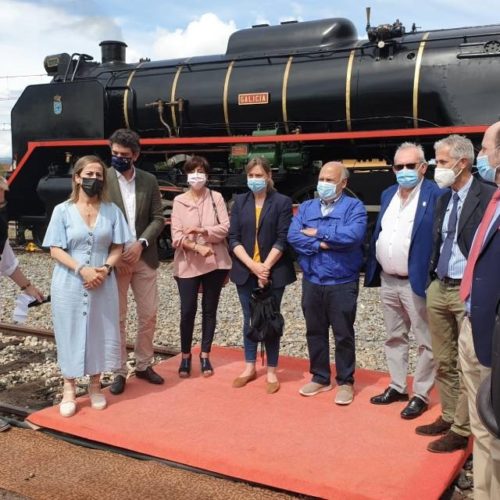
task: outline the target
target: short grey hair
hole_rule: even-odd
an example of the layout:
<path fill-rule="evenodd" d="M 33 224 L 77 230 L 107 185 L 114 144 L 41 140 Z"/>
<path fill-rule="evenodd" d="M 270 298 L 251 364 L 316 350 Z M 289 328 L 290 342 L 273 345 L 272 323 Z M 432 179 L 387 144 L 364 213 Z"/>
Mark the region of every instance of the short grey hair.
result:
<path fill-rule="evenodd" d="M 426 163 L 425 154 L 422 146 L 418 144 L 410 142 L 403 142 L 397 149 L 394 155 L 394 159 L 395 159 L 398 153 L 403 150 L 408 149 L 415 149 L 418 153 L 420 162 L 422 163 Z"/>
<path fill-rule="evenodd" d="M 434 143 L 434 150 L 437 152 L 444 147 L 449 147 L 449 153 L 452 159 L 458 160 L 463 158 L 467 160 L 469 168 L 472 168 L 475 156 L 473 143 L 466 137 L 461 135 L 453 134 Z"/>
<path fill-rule="evenodd" d="M 322 168 L 330 166 L 341 166 L 341 176 L 340 180 L 348 179 L 350 175 L 350 172 L 348 168 L 340 161 L 329 161 L 322 166 Z"/>

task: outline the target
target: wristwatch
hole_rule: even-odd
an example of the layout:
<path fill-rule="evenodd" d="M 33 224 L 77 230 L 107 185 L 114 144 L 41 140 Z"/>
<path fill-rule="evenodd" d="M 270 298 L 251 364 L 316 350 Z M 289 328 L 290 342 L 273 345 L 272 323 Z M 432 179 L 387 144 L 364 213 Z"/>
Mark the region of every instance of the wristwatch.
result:
<path fill-rule="evenodd" d="M 107 270 L 107 274 L 109 275 L 111 274 L 113 270 L 113 266 L 112 266 L 109 264 L 104 264 L 104 266 Z"/>
<path fill-rule="evenodd" d="M 148 247 L 148 243 L 147 239 L 143 238 L 141 238 L 138 240 L 141 244 L 143 249 L 149 248 Z"/>

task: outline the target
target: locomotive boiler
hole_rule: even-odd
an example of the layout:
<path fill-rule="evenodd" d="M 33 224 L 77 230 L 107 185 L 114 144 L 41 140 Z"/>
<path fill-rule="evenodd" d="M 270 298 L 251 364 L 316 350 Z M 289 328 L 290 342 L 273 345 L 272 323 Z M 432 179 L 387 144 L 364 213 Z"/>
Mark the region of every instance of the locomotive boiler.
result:
<path fill-rule="evenodd" d="M 477 141 L 487 125 L 499 119 L 500 25 L 429 31 L 420 31 L 414 26 L 408 31 L 398 22 L 371 28 L 368 18 L 367 39 L 360 39 L 350 20 L 336 18 L 309 22 L 287 22 L 277 26 L 260 25 L 232 33 L 225 54 L 154 62 L 148 59 L 132 64 L 126 63 L 126 43 L 108 40 L 101 43 L 101 63 L 86 54 L 61 54 L 45 57 L 44 66 L 52 82 L 27 87 L 12 110 L 12 147 L 15 168 L 10 176 L 9 214 L 22 228 L 31 227 L 40 240 L 53 206 L 67 197 L 72 165 L 78 157 L 91 152 L 109 160 L 107 139 L 116 128 L 129 127 L 140 133 L 143 148 L 140 167 L 155 173 L 163 186 L 180 187 L 186 184 L 181 168 L 187 156 L 197 153 L 206 156 L 212 165 L 211 185 L 229 197 L 245 188 L 244 164 L 255 155 L 268 157 L 277 187 L 298 201 L 313 194 L 317 170 L 328 160 L 343 160 L 351 167 L 350 191 L 364 201 L 371 210 L 376 210 L 381 190 L 394 180 L 389 166 L 396 145 L 407 139 L 421 142 L 430 154 L 435 139 L 453 132 L 464 133 Z"/>

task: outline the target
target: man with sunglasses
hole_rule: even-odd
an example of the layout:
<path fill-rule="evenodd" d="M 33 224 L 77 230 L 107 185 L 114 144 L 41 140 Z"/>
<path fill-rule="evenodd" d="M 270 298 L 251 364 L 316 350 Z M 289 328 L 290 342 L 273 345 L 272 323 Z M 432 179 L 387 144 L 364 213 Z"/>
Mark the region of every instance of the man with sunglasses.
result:
<path fill-rule="evenodd" d="M 463 385 L 461 369 L 458 359 L 458 338 L 465 311 L 459 292 L 461 282 L 474 235 L 494 191 L 493 187 L 479 181 L 472 176 L 472 167 L 474 160 L 474 150 L 472 142 L 464 136 L 452 135 L 436 142 L 434 146 L 436 158 L 435 181 L 443 188 L 452 187 L 438 199 L 433 234 L 433 250 L 429 268 L 429 285 L 427 291 L 427 308 L 432 341 L 432 347 L 437 368 L 436 381 L 441 400 L 442 414 L 432 424 L 416 427 L 416 433 L 420 435 L 441 437 L 428 444 L 427 449 L 432 452 L 445 453 L 467 448 L 470 432 L 469 414 L 465 389 Z"/>
<path fill-rule="evenodd" d="M 428 409 L 429 393 L 434 383 L 435 371 L 431 346 L 431 338 L 428 326 L 425 296 L 426 276 L 432 249 L 432 231 L 436 201 L 442 192 L 432 181 L 424 179 L 427 167 L 422 146 L 407 142 L 399 146 L 395 154 L 393 168 L 397 183 L 384 191 L 381 197 L 381 208 L 372 238 L 366 269 L 365 286 L 381 286 L 381 298 L 387 335 L 385 350 L 391 381 L 383 393 L 372 397 L 370 402 L 376 405 L 385 405 L 409 399 L 407 388 L 409 333 L 411 328 L 418 346 L 418 356 L 413 383 L 413 396 L 401 413 L 403 419 L 414 419 Z"/>

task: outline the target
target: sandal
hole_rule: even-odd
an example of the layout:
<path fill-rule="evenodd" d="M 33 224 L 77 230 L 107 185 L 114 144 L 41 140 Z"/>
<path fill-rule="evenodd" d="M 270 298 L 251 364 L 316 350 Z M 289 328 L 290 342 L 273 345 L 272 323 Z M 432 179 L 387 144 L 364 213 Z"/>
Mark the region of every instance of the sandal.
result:
<path fill-rule="evenodd" d="M 208 357 L 201 357 L 201 354 L 200 357 L 201 372 L 204 377 L 208 377 L 213 375 L 214 371 L 212 366 Z"/>
<path fill-rule="evenodd" d="M 88 393 L 91 403 L 91 407 L 96 410 L 102 410 L 107 407 L 107 403 L 106 399 L 104 395 L 101 391 L 101 387 L 99 377 L 91 377 L 90 383 L 88 387 Z"/>
<path fill-rule="evenodd" d="M 181 360 L 180 367 L 179 365 L 178 373 L 180 378 L 187 378 L 190 376 L 191 368 L 191 363 L 192 357 L 190 353 L 189 357 L 185 358 L 183 357 Z"/>
<path fill-rule="evenodd" d="M 59 408 L 60 415 L 64 417 L 70 417 L 74 415 L 76 411 L 76 401 L 75 386 L 74 379 L 70 381 L 65 381 L 63 388 L 63 395 Z"/>

